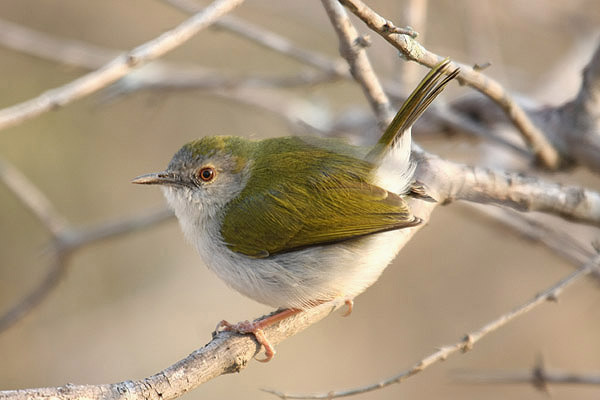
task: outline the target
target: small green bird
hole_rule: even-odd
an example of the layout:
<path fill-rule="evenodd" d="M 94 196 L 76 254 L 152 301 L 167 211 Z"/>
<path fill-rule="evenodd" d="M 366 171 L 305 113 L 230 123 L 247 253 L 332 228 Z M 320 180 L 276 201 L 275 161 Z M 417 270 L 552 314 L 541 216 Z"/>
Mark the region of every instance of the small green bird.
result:
<path fill-rule="evenodd" d="M 411 190 L 415 165 L 411 161 L 411 126 L 449 82 L 458 74 L 458 69 L 449 73 L 449 60 L 445 60 L 432 69 L 408 98 L 376 145 L 370 148 L 354 146 L 342 140 L 313 137 L 285 137 L 255 141 L 233 136 L 205 137 L 184 145 L 174 156 L 165 171 L 136 177 L 132 183 L 161 185 L 170 206 L 174 211 L 186 237 L 197 249 L 206 265 L 231 287 L 254 300 L 284 310 L 264 320 L 231 325 L 224 321 L 218 326 L 244 333 L 253 333 L 265 349 L 268 361 L 275 353 L 264 335 L 263 328 L 292 314 L 324 302 L 344 299 L 351 309 L 352 299 L 374 283 L 399 250 L 402 237 L 398 229 L 418 225 L 422 221 L 413 215 L 406 201 L 407 196 L 427 197 L 418 190 Z"/>

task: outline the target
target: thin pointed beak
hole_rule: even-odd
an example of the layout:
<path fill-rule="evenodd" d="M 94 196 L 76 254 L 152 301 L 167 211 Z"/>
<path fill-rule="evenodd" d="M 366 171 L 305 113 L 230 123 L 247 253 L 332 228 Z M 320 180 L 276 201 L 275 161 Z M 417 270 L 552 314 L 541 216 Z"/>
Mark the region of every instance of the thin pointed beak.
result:
<path fill-rule="evenodd" d="M 151 185 L 155 184 L 162 185 L 182 185 L 181 180 L 173 174 L 163 171 L 163 172 L 147 174 L 139 176 L 133 179 L 130 183 L 139 184 L 144 184 Z"/>

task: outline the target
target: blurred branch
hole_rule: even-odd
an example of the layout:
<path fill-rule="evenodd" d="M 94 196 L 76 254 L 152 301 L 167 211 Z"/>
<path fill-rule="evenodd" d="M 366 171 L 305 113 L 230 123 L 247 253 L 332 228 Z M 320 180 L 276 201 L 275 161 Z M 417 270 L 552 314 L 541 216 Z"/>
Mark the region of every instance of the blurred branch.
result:
<path fill-rule="evenodd" d="M 559 230 L 548 223 L 543 221 L 507 208 L 493 207 L 489 207 L 482 204 L 472 203 L 466 203 L 472 209 L 491 219 L 496 223 L 500 223 L 515 231 L 529 240 L 538 242 L 544 245 L 553 252 L 574 265 L 580 265 L 594 255 L 593 247 L 587 248 L 581 240 L 568 233 L 563 230 Z M 592 274 L 595 278 L 600 279 L 600 270 L 595 270 Z M 564 230 L 564 225 L 560 227 Z"/>
<path fill-rule="evenodd" d="M 419 361 L 409 369 L 382 381 L 369 385 L 341 391 L 334 391 L 312 394 L 293 394 L 270 390 L 266 391 L 278 396 L 283 399 L 330 399 L 349 396 L 377 390 L 395 383 L 400 383 L 410 377 L 415 375 L 439 361 L 444 361 L 450 356 L 460 351 L 465 352 L 471 350 L 474 344 L 490 333 L 498 329 L 514 319 L 528 312 L 547 301 L 556 301 L 562 291 L 593 271 L 600 269 L 600 255 L 596 255 L 580 268 L 549 288 L 538 294 L 529 301 L 472 332 L 456 343 L 442 347 L 437 351 Z"/>
<path fill-rule="evenodd" d="M 299 47 L 288 39 L 276 33 L 260 27 L 239 18 L 229 16 L 225 16 L 215 22 L 214 27 L 224 29 L 247 39 L 263 47 L 288 56 L 307 65 L 314 67 L 328 74 L 338 76 L 336 77 L 351 78 L 346 63 L 340 59 L 332 60 L 325 56 L 313 51 Z M 197 13 L 202 7 L 190 0 L 163 0 L 186 13 Z"/>
<path fill-rule="evenodd" d="M 270 43 L 282 43 L 269 48 L 285 53 L 288 48 L 302 60 L 301 54 L 308 53 L 313 55 L 303 60 L 309 65 L 318 68 L 323 72 L 305 71 L 291 77 L 225 77 L 218 71 L 198 66 L 175 64 L 163 61 L 157 61 L 132 71 L 105 90 L 102 101 L 109 101 L 122 96 L 145 90 L 203 90 L 227 99 L 266 110 L 282 117 L 296 131 L 301 127 L 328 137 L 340 130 L 348 137 L 350 126 L 344 121 L 345 128 L 333 128 L 334 133 L 322 124 L 309 123 L 297 110 L 306 110 L 309 104 L 274 91 L 265 92 L 265 88 L 280 88 L 307 85 L 315 85 L 334 81 L 339 78 L 352 79 L 345 62 L 330 59 L 320 54 L 300 48 L 281 36 L 232 17 L 223 17 L 228 22 L 219 26 L 236 26 L 241 35 Z M 84 42 L 57 37 L 0 19 L 0 44 L 14 50 L 62 63 L 88 69 L 97 69 L 119 54 L 119 50 L 107 49 Z M 490 129 L 437 103 L 424 116 L 431 121 L 427 126 L 429 131 L 449 130 L 463 133 L 500 144 L 522 156 L 529 155 L 527 151 L 492 133 Z M 403 101 L 400 88 L 391 81 L 384 81 L 386 92 L 396 101 Z M 185 0 L 166 0 L 177 5 L 188 4 L 186 11 L 196 10 L 200 7 Z M 331 75 L 330 70 L 340 71 L 340 62 L 345 67 L 341 75 Z M 243 35 L 248 24 L 251 35 Z M 417 136 L 423 124 L 419 123 L 416 127 Z M 357 124 L 355 112 L 352 119 Z M 364 137 L 364 129 L 359 132 Z M 260 39 L 264 33 L 266 39 Z"/>
<path fill-rule="evenodd" d="M 345 58 L 349 65 L 351 74 L 360 85 L 376 116 L 380 129 L 383 130 L 387 127 L 394 117 L 394 112 L 379 80 L 372 67 L 365 50 L 365 38 L 359 37 L 358 33 L 352 24 L 345 10 L 337 0 L 321 0 L 338 37 L 339 41 L 340 54 Z"/>
<path fill-rule="evenodd" d="M 44 227 L 56 237 L 61 232 L 66 228 L 66 220 L 53 206 L 47 197 L 18 170 L 6 161 L 0 159 L 0 178 L 14 194 L 40 221 Z"/>
<path fill-rule="evenodd" d="M 418 38 L 421 43 L 425 43 L 427 15 L 428 4 L 428 0 L 409 0 L 404 10 L 404 23 L 412 29 L 418 32 Z M 419 81 L 418 65 L 414 63 L 407 62 L 400 64 L 400 73 L 399 79 L 402 83 L 402 86 L 406 93 L 408 93 L 412 87 L 416 86 Z"/>
<path fill-rule="evenodd" d="M 598 43 L 595 52 L 583 72 L 580 90 L 577 96 L 572 100 L 556 107 L 546 107 L 532 112 L 539 125 L 547 127 L 546 130 L 552 133 L 559 147 L 572 161 L 585 166 L 596 172 L 600 172 L 600 43 Z"/>
<path fill-rule="evenodd" d="M 518 384 L 527 383 L 532 385 L 537 389 L 545 392 L 549 392 L 549 384 L 559 384 L 600 385 L 600 375 L 582 374 L 557 370 L 556 369 L 550 370 L 545 367 L 541 357 L 529 371 L 515 372 L 498 372 L 468 371 L 464 370 L 454 375 L 460 382 L 482 384 Z"/>
<path fill-rule="evenodd" d="M 71 102 L 94 92 L 114 82 L 125 75 L 132 69 L 159 57 L 179 46 L 212 23 L 224 14 L 241 4 L 244 0 L 217 0 L 202 11 L 190 18 L 171 30 L 164 33 L 158 37 L 119 56 L 99 69 L 85 75 L 63 86 L 49 90 L 34 98 L 19 104 L 0 110 L 0 130 L 15 125 L 23 121 L 65 105 Z"/>
<path fill-rule="evenodd" d="M 468 66 L 462 64 L 454 63 L 450 66 L 450 70 L 460 67 L 461 72 L 457 79 L 462 83 L 466 84 L 480 91 L 495 101 L 505 112 L 508 117 L 521 133 L 524 139 L 530 147 L 537 158 L 541 161 L 543 165 L 551 169 L 555 169 L 559 166 L 560 158 L 558 153 L 540 130 L 536 128 L 522 108 L 510 97 L 499 83 L 487 77 Z M 397 35 L 395 25 L 379 15 L 360 0 L 338 0 L 352 11 L 355 15 L 361 19 L 373 30 L 402 52 L 405 57 L 431 68 L 445 58 L 427 50 L 408 35 Z"/>
<path fill-rule="evenodd" d="M 65 218 L 59 214 L 46 196 L 18 170 L 7 162 L 0 159 L 0 178 L 15 195 L 21 203 L 25 205 L 52 234 L 51 245 L 52 259 L 43 279 L 34 289 L 14 305 L 0 317 L 0 333 L 9 328 L 42 302 L 54 289 L 66 271 L 68 259 L 72 252 L 86 245 L 117 236 L 141 230 L 154 225 L 172 217 L 172 212 L 163 208 L 144 215 L 101 224 L 85 229 L 78 229 L 70 227 Z"/>
<path fill-rule="evenodd" d="M 7 310 L 4 314 L 0 315 L 0 334 L 12 326 L 45 300 L 57 285 L 60 280 L 66 271 L 66 256 L 58 252 L 52 256 L 52 260 L 48 269 L 45 273 L 45 276 L 39 284 L 14 305 Z"/>

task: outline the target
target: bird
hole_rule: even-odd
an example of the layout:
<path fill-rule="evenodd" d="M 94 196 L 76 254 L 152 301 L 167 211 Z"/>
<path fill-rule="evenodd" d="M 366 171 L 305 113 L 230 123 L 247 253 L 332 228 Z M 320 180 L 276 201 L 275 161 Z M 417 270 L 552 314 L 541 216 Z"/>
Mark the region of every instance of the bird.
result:
<path fill-rule="evenodd" d="M 277 308 L 278 312 L 258 321 L 232 324 L 222 320 L 216 328 L 254 335 L 265 350 L 265 362 L 273 358 L 275 350 L 264 334 L 264 328 L 289 316 L 323 303 L 342 299 L 348 304 L 348 312 L 352 311 L 353 299 L 374 283 L 399 251 L 402 239 L 401 230 L 421 224 L 422 220 L 413 214 L 407 202 L 410 197 L 431 201 L 422 184 L 414 180 L 415 163 L 411 159 L 411 126 L 460 70 L 450 71 L 450 60 L 446 59 L 432 68 L 402 105 L 392 121 L 374 146 L 355 146 L 342 139 L 307 136 L 292 136 L 253 140 L 237 136 L 205 136 L 184 145 L 177 151 L 164 171 L 140 176 L 131 181 L 137 184 L 160 185 L 170 207 L 174 211 L 185 237 L 197 250 L 206 266 L 230 287 L 255 301 Z"/>

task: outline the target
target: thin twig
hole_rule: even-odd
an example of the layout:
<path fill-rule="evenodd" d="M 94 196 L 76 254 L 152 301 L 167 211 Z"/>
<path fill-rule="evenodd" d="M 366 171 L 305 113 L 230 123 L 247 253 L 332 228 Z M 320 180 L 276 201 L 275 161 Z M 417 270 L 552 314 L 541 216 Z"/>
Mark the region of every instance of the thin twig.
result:
<path fill-rule="evenodd" d="M 506 208 L 484 206 L 483 204 L 473 203 L 466 203 L 472 209 L 493 220 L 494 223 L 500 223 L 515 231 L 527 239 L 538 242 L 544 245 L 553 252 L 574 265 L 579 265 L 583 263 L 594 254 L 591 247 L 587 248 L 582 242 L 572 235 L 563 230 L 559 230 L 541 220 L 525 214 Z M 600 280 L 600 271 L 596 270 L 591 274 Z"/>
<path fill-rule="evenodd" d="M 490 333 L 505 325 L 514 319 L 528 312 L 547 301 L 555 301 L 562 291 L 593 271 L 599 268 L 600 260 L 600 255 L 590 260 L 579 269 L 573 272 L 549 288 L 538 294 L 529 301 L 472 332 L 456 343 L 442 347 L 437 351 L 422 359 L 407 370 L 382 381 L 373 384 L 346 390 L 334 391 L 312 394 L 293 394 L 272 390 L 264 390 L 285 399 L 330 399 L 360 394 L 380 389 L 389 385 L 402 382 L 408 378 L 417 374 L 437 362 L 445 360 L 450 356 L 456 353 L 471 350 L 474 344 Z"/>
<path fill-rule="evenodd" d="M 487 77 L 468 66 L 453 62 L 449 70 L 460 68 L 461 72 L 457 79 L 462 83 L 466 84 L 478 90 L 493 100 L 504 110 L 508 117 L 518 129 L 536 157 L 547 167 L 551 169 L 558 168 L 560 161 L 560 156 L 546 137 L 531 121 L 525 112 L 509 95 L 499 83 Z M 432 67 L 445 58 L 429 51 L 408 35 L 398 35 L 393 32 L 393 24 L 375 12 L 360 0 L 338 0 L 352 11 L 355 15 L 361 19 L 373 30 L 402 52 L 406 58 L 427 66 Z"/>
<path fill-rule="evenodd" d="M 272 91 L 256 90 L 251 88 L 279 88 L 319 84 L 333 82 L 338 78 L 352 79 L 346 61 L 330 59 L 324 55 L 301 48 L 282 36 L 233 17 L 226 16 L 216 21 L 215 25 L 232 27 L 231 31 L 251 40 L 260 41 L 273 50 L 286 54 L 318 69 L 323 72 L 305 71 L 291 77 L 262 77 L 258 76 L 226 77 L 218 71 L 199 66 L 176 64 L 164 61 L 157 61 L 131 72 L 106 89 L 101 100 L 108 101 L 121 96 L 144 90 L 203 90 L 246 105 L 255 106 L 284 117 L 295 132 L 299 124 L 313 133 L 318 132 L 328 137 L 333 133 L 322 126 L 317 126 L 299 118 L 293 110 L 306 108 L 306 104 L 300 107 L 290 107 L 300 100 L 291 101 L 288 97 Z M 75 40 L 56 37 L 18 24 L 0 19 L 0 44 L 14 50 L 57 62 L 87 69 L 97 69 L 121 53 L 118 51 Z M 440 130 L 449 128 L 503 145 L 520 155 L 528 156 L 529 152 L 492 133 L 480 125 L 439 105 L 431 107 L 428 111 L 438 123 L 432 129 Z M 390 80 L 382 82 L 386 92 L 395 101 L 403 101 L 400 88 Z M 199 10 L 200 6 L 187 0 L 165 0 L 177 6 L 185 5 L 184 11 Z"/>
<path fill-rule="evenodd" d="M 55 237 L 63 231 L 67 225 L 66 220 L 54 207 L 47 197 L 34 185 L 17 169 L 5 160 L 0 159 L 0 178 L 15 195 L 40 221 L 45 228 L 52 233 Z"/>
<path fill-rule="evenodd" d="M 174 215 L 170 209 L 165 208 L 161 208 L 156 210 L 144 213 L 143 215 L 129 217 L 125 219 L 121 218 L 117 220 L 103 223 L 91 227 L 74 229 L 70 229 L 70 232 L 63 235 L 63 245 L 70 251 L 72 251 L 86 245 L 113 238 L 126 234 L 134 233 L 140 231 L 168 220 L 173 219 Z"/>
<path fill-rule="evenodd" d="M 13 325 L 42 302 L 57 286 L 66 271 L 68 259 L 71 253 L 82 247 L 92 243 L 141 230 L 173 217 L 172 211 L 163 208 L 140 216 L 136 216 L 87 228 L 76 229 L 71 227 L 63 216 L 58 213 L 48 198 L 25 176 L 16 168 L 7 162 L 0 159 L 0 178 L 17 197 L 40 221 L 52 234 L 50 249 L 50 255 L 52 259 L 43 279 L 26 295 L 0 316 L 0 333 Z"/>
<path fill-rule="evenodd" d="M 571 385 L 575 384 L 584 385 L 600 385 L 600 375 L 586 374 L 563 371 L 555 369 L 549 370 L 545 369 L 541 370 L 537 369 L 519 372 L 493 372 L 471 371 L 461 371 L 457 378 L 460 382 L 482 384 L 531 384 L 536 387 L 545 386 L 549 384 L 566 384 Z"/>
<path fill-rule="evenodd" d="M 290 57 L 305 64 L 316 68 L 326 73 L 340 77 L 351 78 L 346 63 L 340 59 L 332 60 L 314 51 L 306 49 L 296 45 L 288 39 L 276 33 L 263 28 L 236 17 L 230 16 L 226 16 L 215 22 L 214 27 L 223 29 L 229 31 L 247 39 L 265 48 L 272 50 Z M 189 0 L 163 0 L 171 5 L 187 13 L 197 13 L 201 8 L 198 4 Z"/>
<path fill-rule="evenodd" d="M 379 82 L 379 80 L 372 67 L 365 50 L 361 43 L 358 33 L 351 22 L 345 10 L 337 0 L 322 0 L 323 5 L 339 39 L 340 52 L 342 56 L 348 63 L 351 73 L 355 80 L 359 83 L 373 110 L 377 118 L 380 129 L 385 129 L 393 119 L 394 114 L 388 98 Z"/>
<path fill-rule="evenodd" d="M 52 255 L 52 260 L 46 274 L 39 284 L 24 297 L 13 306 L 8 309 L 4 314 L 0 316 L 0 333 L 1 333 L 12 326 L 45 300 L 48 296 L 57 286 L 66 270 L 67 264 L 66 254 L 59 253 Z"/>
<path fill-rule="evenodd" d="M 217 19 L 241 4 L 245 0 L 217 0 L 202 11 L 182 23 L 176 27 L 154 39 L 137 47 L 130 51 L 119 56 L 99 69 L 89 73 L 63 86 L 49 90 L 34 98 L 19 104 L 0 110 L 0 130 L 9 127 L 48 111 L 61 107 L 73 101 L 90 94 L 114 82 L 125 75 L 134 68 L 144 64 L 161 56 L 177 47 L 211 24 Z"/>

